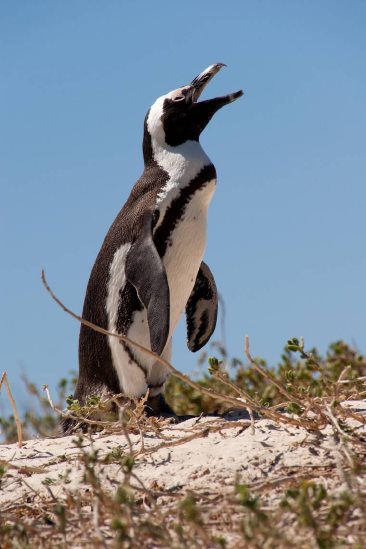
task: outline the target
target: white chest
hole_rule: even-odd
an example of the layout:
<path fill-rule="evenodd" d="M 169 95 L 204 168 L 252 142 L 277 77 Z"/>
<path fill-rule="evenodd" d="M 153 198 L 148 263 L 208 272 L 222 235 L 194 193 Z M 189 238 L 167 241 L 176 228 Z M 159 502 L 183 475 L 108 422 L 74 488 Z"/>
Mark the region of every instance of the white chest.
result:
<path fill-rule="evenodd" d="M 202 261 L 206 245 L 206 232 L 208 207 L 215 189 L 216 180 L 210 180 L 201 190 L 196 191 L 187 205 L 181 219 L 176 225 L 170 236 L 169 244 L 163 259 L 164 266 L 167 274 L 170 291 L 170 332 L 172 333 L 185 307 L 194 285 L 198 270 Z"/>
<path fill-rule="evenodd" d="M 163 147 L 153 144 L 153 152 L 154 158 L 157 163 L 168 175 L 168 180 L 157 196 L 157 206 L 160 211 L 160 223 L 164 216 L 166 209 L 171 203 L 180 193 L 200 172 L 203 168 L 211 163 L 209 158 L 204 151 L 199 143 L 195 141 L 188 141 L 177 147 L 170 147 L 166 145 Z"/>
<path fill-rule="evenodd" d="M 169 237 L 169 243 L 163 258 L 163 262 L 166 270 L 170 291 L 170 332 L 172 333 L 184 309 L 191 292 L 205 251 L 206 239 L 207 212 L 215 187 L 216 180 L 212 179 L 190 195 L 182 213 L 177 211 L 177 221 Z M 165 185 L 158 194 L 156 205 L 160 213 L 159 219 L 155 231 L 164 221 L 165 215 L 169 209 L 171 214 L 182 193 L 186 193 L 192 183 L 202 170 L 211 163 L 208 157 L 198 142 L 188 141 L 180 146 L 174 147 L 153 145 L 153 152 L 155 160 L 168 175 L 168 179 Z"/>

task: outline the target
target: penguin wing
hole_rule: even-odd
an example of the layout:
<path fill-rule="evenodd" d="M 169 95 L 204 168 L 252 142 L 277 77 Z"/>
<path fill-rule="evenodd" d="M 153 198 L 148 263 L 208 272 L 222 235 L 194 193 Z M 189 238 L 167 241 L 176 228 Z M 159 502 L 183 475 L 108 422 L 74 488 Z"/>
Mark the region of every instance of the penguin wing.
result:
<path fill-rule="evenodd" d="M 159 355 L 163 352 L 169 334 L 170 314 L 170 306 L 169 287 L 165 270 L 152 238 L 152 234 L 150 229 L 151 225 L 149 223 L 149 230 L 143 232 L 143 234 L 134 242 L 129 251 L 126 260 L 125 271 L 127 280 L 135 287 L 139 298 L 147 311 L 147 317 L 150 334 L 150 345 L 152 351 Z"/>
<path fill-rule="evenodd" d="M 202 261 L 194 286 L 186 306 L 187 332 L 187 344 L 189 349 L 194 352 L 202 348 L 210 338 L 216 326 L 218 307 L 218 298 L 216 286 L 213 276 L 208 266 Z"/>

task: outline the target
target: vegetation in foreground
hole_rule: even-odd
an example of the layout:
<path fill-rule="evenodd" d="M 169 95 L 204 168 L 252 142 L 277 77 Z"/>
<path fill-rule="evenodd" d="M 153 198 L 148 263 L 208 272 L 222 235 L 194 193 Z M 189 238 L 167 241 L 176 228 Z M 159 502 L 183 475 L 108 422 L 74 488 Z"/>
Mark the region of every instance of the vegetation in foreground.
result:
<path fill-rule="evenodd" d="M 209 371 L 198 382 L 188 385 L 175 377 L 171 377 L 165 395 L 178 414 L 224 413 L 238 405 L 256 416 L 301 426 L 312 432 L 320 432 L 327 425 L 332 426 L 338 458 L 327 473 L 327 482 L 315 469 L 311 477 L 299 470 L 261 486 L 246 486 L 239 477 L 233 480 L 231 493 L 196 493 L 185 489 L 172 494 L 159 489 L 147 489 L 139 482 L 135 470 L 136 457 L 132 449 L 129 453 L 114 452 L 104 457 L 95 452 L 85 452 L 82 447 L 82 436 L 76 436 L 74 444 L 79 448 L 89 490 L 82 494 L 70 493 L 67 500 L 54 498 L 50 486 L 50 498 L 37 501 L 35 506 L 24 502 L 3 508 L 0 517 L 0 548 L 38 548 L 75 546 L 90 547 L 232 547 L 299 547 L 363 547 L 366 536 L 366 437 L 351 425 L 350 420 L 364 423 L 365 419 L 340 405 L 347 400 L 359 400 L 365 398 L 366 358 L 343 342 L 331 344 L 325 357 L 321 357 L 316 350 L 306 351 L 301 340 L 293 338 L 288 343 L 277 367 L 269 367 L 259 359 L 252 359 L 248 351 L 248 363 L 229 358 L 225 349 L 216 344 L 217 357 L 209 359 Z M 60 381 L 56 408 L 62 409 L 67 399 L 69 412 L 78 419 L 115 433 L 119 432 L 148 434 L 159 429 L 159 421 L 145 418 L 141 402 L 125 408 L 117 421 L 106 421 L 102 425 L 93 419 L 111 404 L 95 398 L 82 408 L 67 394 L 72 391 L 75 379 Z M 35 432 L 47 437 L 56 434 L 60 417 L 50 408 L 48 398 L 31 383 L 25 380 L 29 391 L 39 404 L 23 413 L 24 438 Z M 118 463 L 125 479 L 111 493 L 105 489 L 98 475 L 99 467 L 106 463 Z M 17 440 L 13 417 L 0 420 L 7 442 Z M 6 479 L 11 464 L 0 461 L 0 478 Z"/>

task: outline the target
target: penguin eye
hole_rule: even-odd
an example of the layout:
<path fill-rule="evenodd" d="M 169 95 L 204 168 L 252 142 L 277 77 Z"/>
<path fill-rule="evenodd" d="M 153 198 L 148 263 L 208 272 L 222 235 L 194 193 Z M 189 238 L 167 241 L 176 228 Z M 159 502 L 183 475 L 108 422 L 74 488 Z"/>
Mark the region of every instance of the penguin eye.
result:
<path fill-rule="evenodd" d="M 174 99 L 174 102 L 178 102 L 186 99 L 185 98 L 183 95 L 178 95 L 180 96 L 176 96 Z"/>

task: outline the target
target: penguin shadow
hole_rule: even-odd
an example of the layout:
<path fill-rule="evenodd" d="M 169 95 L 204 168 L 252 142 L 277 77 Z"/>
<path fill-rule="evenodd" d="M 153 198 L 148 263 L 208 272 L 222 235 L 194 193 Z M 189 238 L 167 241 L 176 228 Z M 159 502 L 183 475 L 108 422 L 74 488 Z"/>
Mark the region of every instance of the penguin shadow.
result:
<path fill-rule="evenodd" d="M 183 423 L 183 422 L 194 419 L 199 420 L 206 418 L 210 418 L 223 419 L 221 420 L 236 422 L 240 420 L 258 420 L 262 417 L 254 411 L 250 414 L 246 409 L 233 409 L 221 414 L 212 412 L 210 413 L 204 413 L 197 415 L 188 414 L 180 415 L 176 414 L 166 401 L 162 393 L 154 397 L 149 397 L 144 407 L 144 413 L 149 417 L 153 417 L 165 419 L 171 419 L 173 424 Z M 286 413 L 285 408 L 278 411 Z"/>
<path fill-rule="evenodd" d="M 158 396 L 148 398 L 144 408 L 145 414 L 149 417 L 155 417 L 165 419 L 171 419 L 173 424 L 183 423 L 183 422 L 194 419 L 199 420 L 206 418 L 213 418 L 222 419 L 226 421 L 250 420 L 252 419 L 248 411 L 244 409 L 231 410 L 223 414 L 215 413 L 203 413 L 199 415 L 193 415 L 189 414 L 181 415 L 176 414 L 172 408 L 168 404 L 162 394 L 156 395 Z M 252 417 L 255 419 L 260 419 L 259 415 L 253 412 Z"/>
<path fill-rule="evenodd" d="M 147 414 L 152 416 L 171 419 L 173 424 L 179 424 L 192 419 L 199 420 L 207 418 L 211 418 L 220 419 L 234 423 L 241 420 L 247 420 L 251 421 L 252 419 L 257 420 L 261 419 L 261 416 L 253 411 L 252 418 L 247 410 L 238 409 L 236 410 L 232 410 L 223 414 L 215 413 L 203 413 L 199 415 L 178 415 L 174 413 L 168 414 Z"/>
<path fill-rule="evenodd" d="M 181 423 L 188 420 L 206 418 L 220 418 L 226 421 L 251 420 L 253 416 L 255 420 L 260 419 L 260 415 L 253 411 L 252 417 L 246 409 L 232 409 L 222 414 L 213 412 L 196 415 L 187 414 L 185 415 L 177 415 L 165 399 L 164 395 L 161 393 L 153 397 L 149 397 L 146 402 L 144 408 L 145 414 L 149 417 L 171 418 L 174 423 Z"/>

